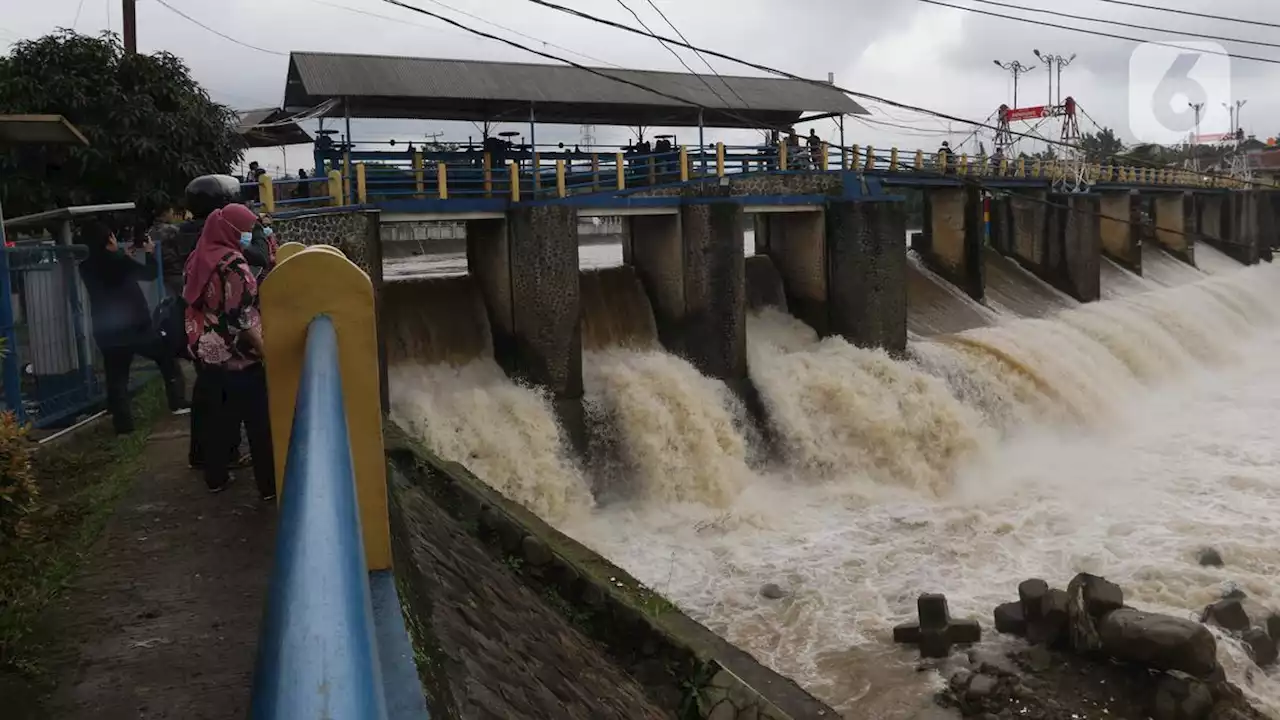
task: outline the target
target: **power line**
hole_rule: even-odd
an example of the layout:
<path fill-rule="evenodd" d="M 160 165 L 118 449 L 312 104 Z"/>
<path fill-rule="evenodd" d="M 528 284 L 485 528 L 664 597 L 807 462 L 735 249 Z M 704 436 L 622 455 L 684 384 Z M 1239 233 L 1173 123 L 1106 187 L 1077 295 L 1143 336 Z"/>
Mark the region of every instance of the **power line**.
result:
<path fill-rule="evenodd" d="M 1193 17 L 1265 27 L 1280 28 L 1280 24 L 1265 22 L 1266 21 L 1250 20 L 1202 13 L 1180 9 L 1154 6 L 1123 0 L 1096 0 L 1101 2 L 1153 11 L 1157 11 Z"/>
<path fill-rule="evenodd" d="M 1027 7 L 991 0 L 971 0 L 980 4 L 1064 18 L 1093 23 L 1103 24 L 1155 32 L 1229 42 L 1254 45 L 1273 48 L 1280 48 L 1280 44 L 1267 42 L 1199 33 L 1189 31 L 1175 30 L 1113 20 L 1078 15 L 1051 10 Z"/>
<path fill-rule="evenodd" d="M 678 53 L 671 47 L 659 39 L 659 43 L 672 54 L 685 69 L 692 75 L 699 78 L 703 84 L 725 105 L 729 105 L 728 101 L 716 90 L 712 87 L 706 79 L 692 70 L 692 69 Z M 626 4 L 625 0 L 617 0 L 618 4 L 628 11 L 632 16 L 650 35 L 654 35 L 653 31 L 647 25 L 630 6 Z"/>
<path fill-rule="evenodd" d="M 281 52 L 267 49 L 250 44 L 215 29 L 199 21 L 174 7 L 164 0 L 155 0 L 158 4 L 203 29 L 222 38 L 245 48 L 277 56 L 283 56 L 287 57 L 289 53 Z"/>
<path fill-rule="evenodd" d="M 967 12 L 1030 24 L 1132 42 L 1162 46 L 1199 54 L 1217 55 L 1237 59 L 1249 60 L 1272 64 L 1280 64 L 1280 60 L 1189 47 L 1172 43 L 1138 38 L 1101 31 L 1074 27 L 1028 18 L 1019 17 L 968 7 L 949 4 L 938 0 L 917 0 L 920 2 Z"/>
<path fill-rule="evenodd" d="M 85 0 L 80 0 L 79 2 L 73 22 L 72 29 L 74 30 L 78 24 L 84 5 Z"/>
<path fill-rule="evenodd" d="M 527 0 L 532 3 L 567 14 L 634 34 L 644 35 L 774 75 L 820 87 L 837 90 L 844 94 L 893 107 L 960 123 L 975 127 L 974 134 L 981 129 L 996 131 L 1001 130 L 987 122 L 980 122 L 854 90 L 830 83 L 819 81 L 724 53 L 641 30 L 579 10 L 557 4 L 548 0 Z M 1048 144 L 1080 151 L 1080 147 L 1065 141 L 1039 137 L 1011 129 L 1009 134 L 1020 137 L 1041 140 Z M 615 78 L 591 68 L 573 65 L 587 71 L 647 90 L 668 98 L 674 97 L 631 81 Z M 1135 165 L 1162 170 L 1162 165 L 1140 158 L 1128 157 Z M 1234 177 L 1201 172 L 1201 176 L 1237 181 Z M 1272 189 L 1271 185 L 1246 179 L 1246 184 Z M 732 117 L 742 117 L 726 111 L 718 111 Z M 520 48 L 519 44 L 498 38 L 504 42 Z M 480 32 L 473 29 L 454 23 L 470 32 Z M 404 6 L 399 0 L 383 0 L 396 4 Z M 554 57 L 526 48 L 522 48 L 547 57 Z M 405 6 L 423 12 L 427 12 L 411 6 Z"/>
<path fill-rule="evenodd" d="M 539 43 L 545 47 L 551 47 L 577 56 L 586 58 L 594 62 L 622 69 L 621 66 L 544 40 L 505 26 L 464 10 L 452 6 L 438 0 L 426 0 L 437 6 L 513 34 L 531 41 Z M 402 3 L 392 3 L 411 10 L 420 10 L 422 9 Z M 458 26 L 465 30 L 465 26 Z"/>
<path fill-rule="evenodd" d="M 739 101 L 746 107 L 750 107 L 750 104 L 728 83 L 702 54 L 695 50 L 694 53 L 703 63 Z M 680 39 L 687 43 L 689 42 L 687 38 L 659 7 L 653 0 L 647 0 L 648 4 L 653 8 L 672 30 L 676 32 Z"/>

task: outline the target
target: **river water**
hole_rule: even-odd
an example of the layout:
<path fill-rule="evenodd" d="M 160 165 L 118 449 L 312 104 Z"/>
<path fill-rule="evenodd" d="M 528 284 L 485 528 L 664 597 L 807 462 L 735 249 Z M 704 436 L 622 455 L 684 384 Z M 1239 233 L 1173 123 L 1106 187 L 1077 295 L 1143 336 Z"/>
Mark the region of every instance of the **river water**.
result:
<path fill-rule="evenodd" d="M 916 654 L 889 642 L 892 625 L 912 619 L 920 592 L 946 592 L 954 615 L 980 617 L 989 632 L 992 607 L 1015 598 L 1018 581 L 1039 576 L 1060 587 L 1082 570 L 1119 582 L 1132 605 L 1192 617 L 1233 583 L 1268 608 L 1280 603 L 1280 448 L 1274 421 L 1280 408 L 1280 378 L 1274 370 L 1280 342 L 1280 268 L 1265 266 L 1190 278 L 1194 283 L 1084 306 L 1045 320 L 1009 319 L 943 340 L 914 340 L 909 362 L 825 338 L 773 310 L 748 318 L 750 372 L 768 411 L 778 452 L 762 460 L 729 392 L 676 357 L 648 349 L 592 353 L 585 358 L 588 404 L 603 409 L 637 490 L 628 500 L 594 508 L 581 469 L 567 456 L 545 397 L 504 379 L 488 357 L 459 369 L 399 367 L 393 375 L 396 418 L 419 427 L 442 454 L 468 464 L 493 483 L 676 602 L 683 610 L 853 718 L 913 718 L 938 678 L 915 670 Z M 1280 717 L 1280 682 L 1254 667 L 1234 641 L 1219 639 L 1228 674 L 1264 709 Z M 1206 545 L 1221 551 L 1224 568 L 1199 567 L 1196 552 Z M 766 582 L 783 586 L 789 597 L 768 601 L 758 593 Z M 608 246 L 583 249 L 605 257 Z"/>

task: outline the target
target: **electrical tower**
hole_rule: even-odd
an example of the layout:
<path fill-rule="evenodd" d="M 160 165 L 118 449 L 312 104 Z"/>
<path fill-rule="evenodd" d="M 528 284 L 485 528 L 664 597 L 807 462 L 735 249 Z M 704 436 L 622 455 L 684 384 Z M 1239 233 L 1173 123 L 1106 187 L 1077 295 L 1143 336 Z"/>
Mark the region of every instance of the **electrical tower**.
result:
<path fill-rule="evenodd" d="M 580 137 L 579 146 L 581 149 L 588 150 L 596 145 L 595 125 L 582 125 L 580 128 Z"/>

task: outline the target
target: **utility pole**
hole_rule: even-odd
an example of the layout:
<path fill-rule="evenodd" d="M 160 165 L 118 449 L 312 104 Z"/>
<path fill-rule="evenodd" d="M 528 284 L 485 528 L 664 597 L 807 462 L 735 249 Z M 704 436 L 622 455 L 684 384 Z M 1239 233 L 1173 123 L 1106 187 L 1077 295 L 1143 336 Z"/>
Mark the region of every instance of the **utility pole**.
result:
<path fill-rule="evenodd" d="M 1061 80 L 1062 70 L 1071 64 L 1077 56 L 1073 53 L 1070 57 L 1064 57 L 1060 55 L 1042 54 L 1038 49 L 1033 51 L 1037 58 L 1046 64 L 1050 77 L 1050 105 L 1054 105 L 1053 81 L 1056 67 L 1057 85 L 1057 105 L 1062 105 L 1061 84 Z"/>
<path fill-rule="evenodd" d="M 1016 60 L 1008 63 L 1003 63 L 998 60 L 993 60 L 993 63 L 1004 70 L 1012 73 L 1014 82 L 1013 93 L 1013 105 L 1016 110 L 1018 105 L 1017 100 L 1017 94 L 1019 77 L 1023 74 L 1035 68 L 1035 66 L 1025 66 Z"/>
<path fill-rule="evenodd" d="M 136 0 L 123 0 L 123 33 L 125 49 L 128 54 L 135 54 L 137 50 Z"/>
<path fill-rule="evenodd" d="M 1242 126 L 1240 122 L 1240 113 L 1243 106 L 1247 104 L 1247 100 L 1238 100 L 1233 103 L 1223 103 L 1223 107 L 1227 109 L 1229 113 L 1230 123 L 1230 128 L 1233 138 Z"/>
<path fill-rule="evenodd" d="M 1199 142 L 1200 128 L 1200 113 L 1205 104 L 1203 103 L 1188 103 L 1188 106 L 1192 108 L 1195 114 L 1195 120 L 1194 133 L 1189 147 L 1192 161 L 1193 169 L 1199 172 L 1199 166 L 1197 148 Z"/>

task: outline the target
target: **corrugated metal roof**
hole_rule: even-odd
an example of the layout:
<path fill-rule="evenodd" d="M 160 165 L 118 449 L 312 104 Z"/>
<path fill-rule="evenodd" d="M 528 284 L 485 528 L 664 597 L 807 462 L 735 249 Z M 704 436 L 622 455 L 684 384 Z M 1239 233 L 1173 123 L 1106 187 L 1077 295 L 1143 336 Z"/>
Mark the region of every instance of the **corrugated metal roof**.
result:
<path fill-rule="evenodd" d="M 732 76 L 721 77 L 665 72 L 593 67 L 600 73 L 659 91 L 653 92 L 570 66 L 447 59 L 295 52 L 291 58 L 285 105 L 291 109 L 331 98 L 349 98 L 353 116 L 376 117 L 368 112 L 443 112 L 443 116 L 396 114 L 387 117 L 420 117 L 436 119 L 484 119 L 484 114 L 534 107 L 540 119 L 549 115 L 560 118 L 578 111 L 585 122 L 606 115 L 624 121 L 629 112 L 650 120 L 666 114 L 683 121 L 695 116 L 699 105 L 707 108 L 705 123 L 712 126 L 743 125 L 761 126 L 764 119 L 798 115 L 803 112 L 866 114 L 865 110 L 840 90 L 822 85 L 787 79 Z M 748 121 L 717 110 L 727 110 L 746 117 Z"/>
<path fill-rule="evenodd" d="M 287 145 L 311 143 L 313 139 L 295 122 L 286 122 L 290 115 L 277 108 L 265 108 L 244 111 L 239 114 L 239 122 L 237 130 L 248 147 L 277 147 Z"/>

